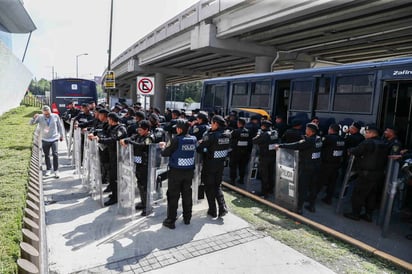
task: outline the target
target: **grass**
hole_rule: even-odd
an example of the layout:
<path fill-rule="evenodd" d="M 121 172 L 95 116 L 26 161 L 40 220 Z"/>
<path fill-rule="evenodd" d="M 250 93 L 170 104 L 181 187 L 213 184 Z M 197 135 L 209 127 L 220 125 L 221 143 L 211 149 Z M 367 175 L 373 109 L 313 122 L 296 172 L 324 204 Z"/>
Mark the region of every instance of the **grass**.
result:
<path fill-rule="evenodd" d="M 243 196 L 233 191 L 225 191 L 225 200 L 231 212 L 241 217 L 250 223 L 259 230 L 263 231 L 270 236 L 322 264 L 337 273 L 408 273 L 391 263 L 327 235 L 286 217 L 273 209 Z"/>
<path fill-rule="evenodd" d="M 21 226 L 25 201 L 26 190 L 28 179 L 28 170 L 30 162 L 32 138 L 34 127 L 28 124 L 29 120 L 35 112 L 39 112 L 39 108 L 22 106 L 5 113 L 0 118 L 0 186 L 0 273 L 17 273 L 17 268 L 16 261 L 20 255 L 19 244 L 22 238 L 21 230 Z"/>

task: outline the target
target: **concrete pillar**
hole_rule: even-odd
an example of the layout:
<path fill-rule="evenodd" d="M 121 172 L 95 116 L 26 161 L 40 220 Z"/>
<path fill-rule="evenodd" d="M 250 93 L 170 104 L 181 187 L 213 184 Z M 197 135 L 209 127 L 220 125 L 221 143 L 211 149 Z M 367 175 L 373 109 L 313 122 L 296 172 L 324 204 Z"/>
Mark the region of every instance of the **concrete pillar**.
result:
<path fill-rule="evenodd" d="M 137 102 L 137 85 L 136 80 L 132 80 L 131 84 L 130 85 L 131 99 L 133 104 Z"/>
<path fill-rule="evenodd" d="M 154 107 L 158 107 L 162 113 L 163 113 L 165 109 L 166 91 L 166 77 L 164 74 L 160 73 L 156 73 L 155 76 L 155 94 L 153 97 L 153 102 L 152 106 Z"/>
<path fill-rule="evenodd" d="M 255 59 L 255 73 L 259 73 L 270 72 L 272 71 L 272 69 L 271 65 L 275 57 L 261 56 L 256 56 Z"/>

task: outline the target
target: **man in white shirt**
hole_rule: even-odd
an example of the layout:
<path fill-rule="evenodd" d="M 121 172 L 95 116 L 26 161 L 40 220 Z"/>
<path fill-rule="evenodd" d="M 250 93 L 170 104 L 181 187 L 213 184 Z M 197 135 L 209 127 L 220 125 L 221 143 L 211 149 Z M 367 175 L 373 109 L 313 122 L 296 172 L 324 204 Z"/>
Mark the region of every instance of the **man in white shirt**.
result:
<path fill-rule="evenodd" d="M 50 149 L 51 147 L 53 158 L 53 169 L 55 178 L 59 178 L 58 167 L 58 140 L 63 141 L 64 131 L 63 127 L 57 114 L 51 113 L 50 106 L 43 106 L 42 110 L 42 114 L 35 114 L 33 118 L 31 119 L 30 124 L 38 124 L 39 126 L 42 139 L 42 147 L 45 157 L 45 161 L 47 169 L 45 175 L 50 177 L 51 173 Z"/>

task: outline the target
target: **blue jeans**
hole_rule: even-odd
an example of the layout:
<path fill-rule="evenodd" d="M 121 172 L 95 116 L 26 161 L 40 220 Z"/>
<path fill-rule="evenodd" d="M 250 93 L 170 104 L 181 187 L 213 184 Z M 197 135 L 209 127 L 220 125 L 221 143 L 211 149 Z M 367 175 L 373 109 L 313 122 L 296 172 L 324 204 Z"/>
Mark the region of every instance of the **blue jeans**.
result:
<path fill-rule="evenodd" d="M 52 142 L 44 141 L 43 139 L 42 143 L 42 147 L 45 157 L 45 161 L 47 170 L 51 170 L 50 152 L 50 148 L 51 148 L 53 157 L 53 170 L 56 171 L 58 170 L 58 140 Z"/>

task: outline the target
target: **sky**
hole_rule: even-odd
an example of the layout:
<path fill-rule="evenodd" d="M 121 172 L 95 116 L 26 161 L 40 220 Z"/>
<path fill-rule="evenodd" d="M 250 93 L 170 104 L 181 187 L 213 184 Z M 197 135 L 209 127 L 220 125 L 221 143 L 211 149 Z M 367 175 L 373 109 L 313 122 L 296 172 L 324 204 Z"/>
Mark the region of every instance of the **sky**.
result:
<path fill-rule="evenodd" d="M 108 64 L 109 33 L 110 19 L 110 0 L 24 0 L 24 6 L 37 28 L 32 34 L 24 63 L 33 74 L 33 78 L 38 80 L 42 78 L 51 80 L 53 69 L 57 77 L 76 77 L 76 56 L 81 54 L 88 53 L 78 57 L 78 77 L 92 80 L 94 76 L 101 76 Z M 113 60 L 122 52 L 134 43 L 176 15 L 198 2 L 198 0 L 114 0 L 113 17 L 112 48 L 111 60 Z M 13 51 L 18 58 L 22 59 L 29 34 L 13 34 Z"/>

